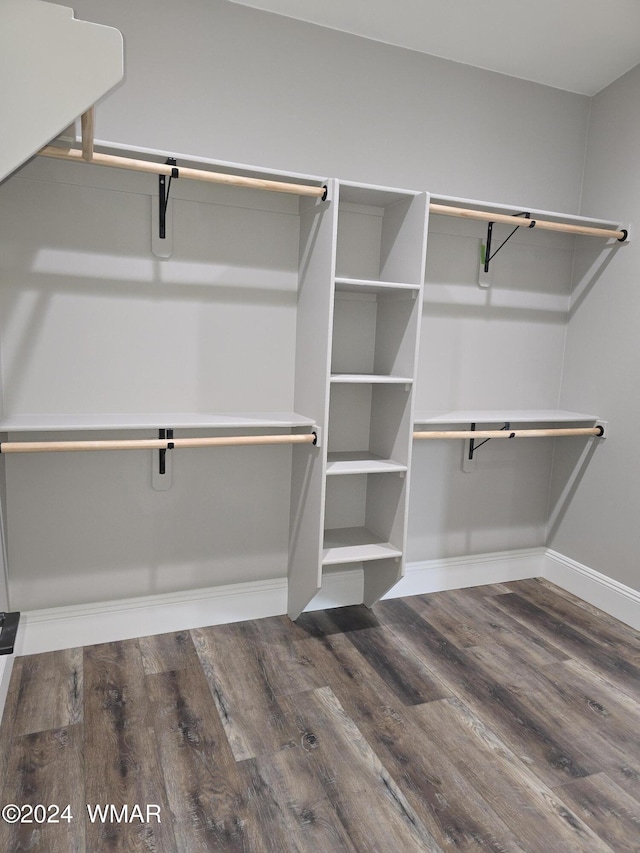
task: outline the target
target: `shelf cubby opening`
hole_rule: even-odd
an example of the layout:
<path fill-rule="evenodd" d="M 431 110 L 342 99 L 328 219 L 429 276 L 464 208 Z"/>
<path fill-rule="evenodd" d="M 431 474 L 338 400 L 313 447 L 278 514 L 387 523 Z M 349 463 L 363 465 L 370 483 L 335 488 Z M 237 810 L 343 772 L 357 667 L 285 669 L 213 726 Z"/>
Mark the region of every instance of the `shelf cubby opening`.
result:
<path fill-rule="evenodd" d="M 419 308 L 415 290 L 385 293 L 343 291 L 336 289 L 334 307 L 331 371 L 334 376 L 342 374 L 357 374 L 406 379 L 412 377 L 415 369 L 415 343 Z"/>
<path fill-rule="evenodd" d="M 403 553 L 404 519 L 406 480 L 401 474 L 387 474 L 373 473 L 328 479 L 325 507 L 325 528 L 323 550 L 323 565 L 369 561 L 388 558 L 401 558 Z"/>
<path fill-rule="evenodd" d="M 339 461 L 347 461 L 348 457 L 341 454 L 350 454 L 352 463 L 359 458 L 363 463 L 375 460 L 385 460 L 404 467 L 408 464 L 412 428 L 411 421 L 411 388 L 404 385 L 382 385 L 361 383 L 352 385 L 344 384 L 332 385 L 330 393 L 330 409 L 328 435 L 328 464 Z"/>
<path fill-rule="evenodd" d="M 338 233 L 337 244 L 336 275 L 350 278 L 391 282 L 420 283 L 422 260 L 420 248 L 423 244 L 422 234 L 424 230 L 424 205 L 420 195 L 392 190 L 385 190 L 341 184 L 339 191 Z"/>

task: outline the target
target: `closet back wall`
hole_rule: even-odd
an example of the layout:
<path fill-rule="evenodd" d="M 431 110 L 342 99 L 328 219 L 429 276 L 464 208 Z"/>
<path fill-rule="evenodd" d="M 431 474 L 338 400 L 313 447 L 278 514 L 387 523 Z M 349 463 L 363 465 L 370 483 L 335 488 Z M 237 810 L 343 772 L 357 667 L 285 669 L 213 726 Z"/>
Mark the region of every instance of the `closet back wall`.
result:
<path fill-rule="evenodd" d="M 176 412 L 292 411 L 298 252 L 297 198 L 176 181 L 172 182 L 173 257 L 162 262 L 150 253 L 152 178 L 86 166 L 79 186 L 76 165 L 37 160 L 0 188 L 0 253 L 4 261 L 0 304 L 5 415 Z M 287 562 L 291 449 L 250 447 L 174 451 L 172 486 L 167 492 L 151 488 L 152 451 L 104 453 L 20 454 L 7 458 L 8 540 L 11 606 L 24 610 L 283 576 Z M 114 438 L 113 434 L 88 433 L 80 438 Z"/>
<path fill-rule="evenodd" d="M 126 81 L 98 105 L 96 137 L 106 141 L 301 172 L 566 211 L 578 210 L 590 99 L 216 0 L 135 0 L 75 0 L 76 17 L 116 26 L 125 36 Z M 11 270 L 4 297 L 3 380 L 9 405 L 28 411 L 41 408 L 42 397 L 105 412 L 124 407 L 205 408 L 222 411 L 292 409 L 295 326 L 295 219 L 277 235 L 278 259 L 269 254 L 267 233 L 258 250 L 253 244 L 253 213 L 242 214 L 232 205 L 217 213 L 205 203 L 180 201 L 184 182 L 174 182 L 176 246 L 172 261 L 160 261 L 150 253 L 149 179 L 124 173 L 108 178 L 85 165 L 33 163 L 2 187 L 3 227 Z M 175 484 L 166 494 L 151 491 L 148 454 L 37 456 L 9 460 L 9 553 L 14 607 L 38 607 L 286 575 L 290 450 L 257 448 L 243 451 L 186 451 L 176 456 Z M 475 517 L 469 492 L 453 515 L 432 515 L 426 533 L 421 515 L 431 507 L 412 509 L 410 557 L 414 560 L 493 547 L 524 547 L 541 543 L 540 485 L 535 485 L 533 521 L 519 525 L 506 513 L 487 520 L 490 535 L 477 542 L 466 537 Z M 419 451 L 439 455 L 427 472 L 431 501 L 451 497 L 451 465 L 459 466 L 459 446 Z M 528 450 L 514 462 L 512 448 L 501 459 L 500 496 L 507 502 L 534 465 Z M 85 335 L 88 351 L 98 350 L 100 384 L 93 381 L 95 365 L 74 363 L 73 384 L 64 375 Z M 251 268 L 251 287 L 235 274 L 236 268 Z M 479 307 L 473 323 L 481 327 L 487 319 Z M 530 341 L 538 326 L 522 324 Z M 264 269 L 278 271 L 278 281 L 264 274 Z"/>
<path fill-rule="evenodd" d="M 135 0 L 73 0 L 77 17 L 115 26 L 124 34 L 126 81 L 98 106 L 95 131 L 98 139 L 266 167 L 372 183 L 569 212 L 578 212 L 589 105 L 588 98 L 252 9 L 221 0 Z"/>

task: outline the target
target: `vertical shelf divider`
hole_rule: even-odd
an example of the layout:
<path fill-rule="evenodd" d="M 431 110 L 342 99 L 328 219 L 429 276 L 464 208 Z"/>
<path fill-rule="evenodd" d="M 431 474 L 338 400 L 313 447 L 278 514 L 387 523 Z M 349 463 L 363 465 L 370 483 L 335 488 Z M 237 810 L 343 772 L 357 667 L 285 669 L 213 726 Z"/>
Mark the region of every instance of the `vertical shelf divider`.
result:
<path fill-rule="evenodd" d="M 335 264 L 337 213 L 337 206 L 332 200 L 336 193 L 335 181 L 328 184 L 327 200 L 300 199 L 299 273 L 297 315 L 295 380 L 294 400 L 304 413 L 313 418 L 323 437 L 327 435 L 328 401 L 328 381 L 331 346 L 331 320 L 333 309 L 332 277 Z M 318 447 L 296 446 L 292 448 L 291 508 L 290 521 L 288 581 L 288 615 L 295 621 L 320 588 L 322 571 L 321 560 L 324 522 L 326 443 L 323 439 Z"/>

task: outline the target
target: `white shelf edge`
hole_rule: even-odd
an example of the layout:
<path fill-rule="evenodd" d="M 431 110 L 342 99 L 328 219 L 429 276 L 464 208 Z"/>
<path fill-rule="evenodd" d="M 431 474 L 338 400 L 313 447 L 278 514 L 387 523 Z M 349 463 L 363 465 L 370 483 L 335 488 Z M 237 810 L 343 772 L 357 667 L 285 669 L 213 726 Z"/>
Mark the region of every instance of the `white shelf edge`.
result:
<path fill-rule="evenodd" d="M 467 209 L 478 209 L 490 212 L 510 214 L 526 211 L 532 214 L 532 216 L 570 224 L 598 227 L 610 227 L 615 230 L 621 226 L 620 222 L 600 218 L 588 217 L 575 214 L 538 209 L 525 206 L 517 206 L 488 201 L 443 195 L 431 193 L 429 203 L 463 207 Z"/>
<path fill-rule="evenodd" d="M 384 541 L 366 528 L 362 527 L 354 528 L 340 528 L 332 530 L 325 530 L 325 546 L 323 550 L 322 565 L 333 565 L 343 563 L 364 562 L 383 559 L 402 557 L 402 551 L 390 543 Z"/>
<path fill-rule="evenodd" d="M 402 377 L 374 374 L 331 374 L 330 383 L 341 384 L 412 384 L 414 380 L 410 377 Z"/>
<path fill-rule="evenodd" d="M 114 430 L 167 428 L 188 429 L 253 429 L 311 427 L 315 422 L 305 416 L 291 412 L 270 412 L 221 414 L 215 413 L 155 412 L 140 414 L 133 413 L 101 414 L 72 414 L 66 415 L 54 414 L 25 415 L 5 418 L 0 421 L 0 432 L 32 432 Z"/>
<path fill-rule="evenodd" d="M 357 292 L 358 290 L 374 292 L 395 291 L 420 291 L 421 284 L 413 284 L 401 282 L 393 282 L 377 280 L 359 279 L 336 276 L 334 280 L 336 289 L 349 292 Z"/>
<path fill-rule="evenodd" d="M 597 421 L 599 416 L 563 410 L 520 410 L 514 409 L 512 410 L 458 410 L 416 413 L 413 421 L 415 425 L 486 423 L 488 424 L 509 422 L 528 423 L 564 422 L 580 422 L 591 423 Z"/>
<path fill-rule="evenodd" d="M 375 473 L 386 473 L 403 472 L 407 471 L 407 466 L 390 459 L 376 458 L 366 458 L 364 453 L 361 458 L 353 459 L 331 459 L 331 454 L 328 454 L 328 458 L 326 470 L 327 476 Z"/>

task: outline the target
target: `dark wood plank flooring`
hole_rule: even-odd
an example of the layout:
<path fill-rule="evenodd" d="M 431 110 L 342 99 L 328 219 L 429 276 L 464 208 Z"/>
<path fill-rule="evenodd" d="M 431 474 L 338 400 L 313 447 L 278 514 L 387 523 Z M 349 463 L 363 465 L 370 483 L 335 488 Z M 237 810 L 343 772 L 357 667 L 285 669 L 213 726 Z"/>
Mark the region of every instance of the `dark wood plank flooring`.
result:
<path fill-rule="evenodd" d="M 0 821 L 0 851 L 54 853 L 196 853 L 214 851 L 329 853 L 439 851 L 485 851 L 491 853 L 602 853 L 640 850 L 640 634 L 545 581 L 532 580 L 384 601 L 372 609 L 351 607 L 303 615 L 296 624 L 279 617 L 17 658 L 0 731 L 1 805 L 16 804 L 31 822 Z M 114 807 L 109 813 L 91 815 L 86 806 Z"/>

